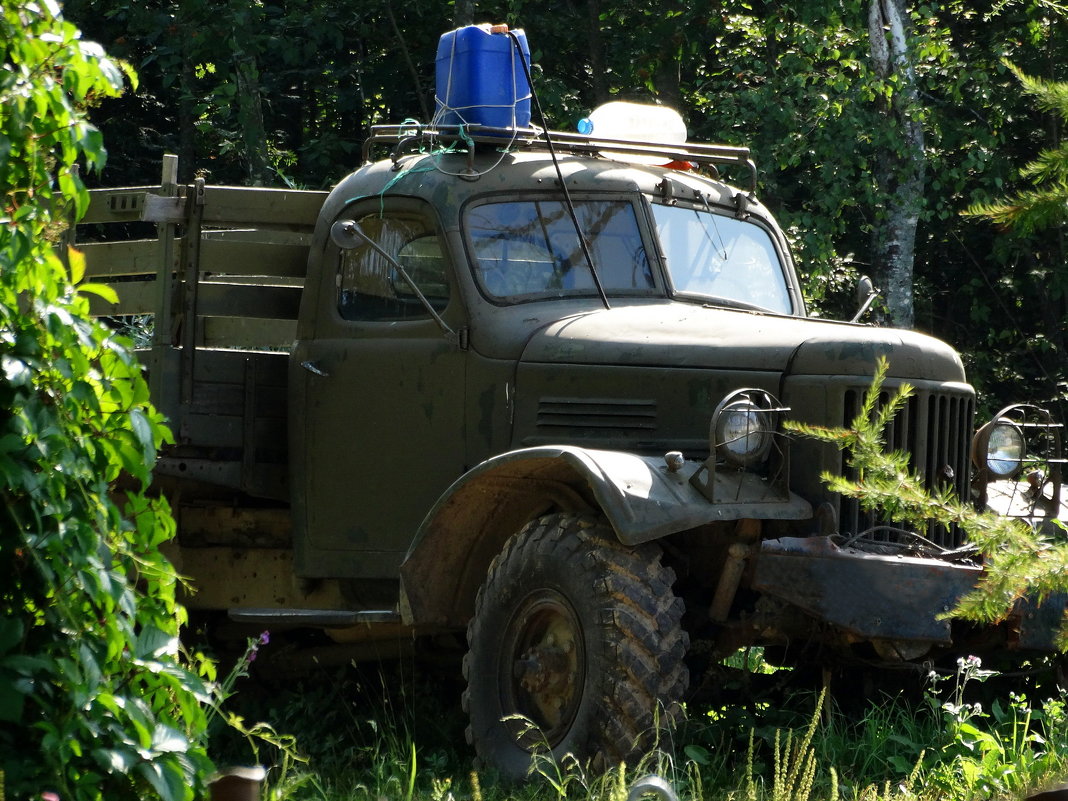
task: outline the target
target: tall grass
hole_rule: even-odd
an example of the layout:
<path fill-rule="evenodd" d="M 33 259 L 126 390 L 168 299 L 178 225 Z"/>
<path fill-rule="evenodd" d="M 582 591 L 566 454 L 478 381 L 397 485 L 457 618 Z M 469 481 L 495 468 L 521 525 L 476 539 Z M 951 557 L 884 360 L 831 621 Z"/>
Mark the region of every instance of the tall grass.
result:
<path fill-rule="evenodd" d="M 539 755 L 527 783 L 513 786 L 498 782 L 490 771 L 473 767 L 463 735 L 465 721 L 458 707 L 459 682 L 447 673 L 416 671 L 409 662 L 315 674 L 280 686 L 265 685 L 238 695 L 246 719 L 257 716 L 294 735 L 309 763 L 281 764 L 268 772 L 265 801 L 571 801 L 624 801 L 637 778 L 653 773 L 667 780 L 681 801 L 899 801 L 1009 799 L 1068 778 L 1068 702 L 1063 691 L 1032 697 L 1020 688 L 1005 689 L 1005 679 L 983 670 L 977 660 L 961 660 L 955 673 L 940 680 L 933 675 L 920 694 L 879 694 L 865 703 L 856 703 L 854 686 L 832 681 L 829 691 L 796 688 L 774 698 L 750 698 L 748 703 L 688 707 L 685 723 L 639 761 L 596 774 L 571 757 L 557 762 Z M 226 757 L 239 762 L 243 755 L 230 744 L 219 744 Z M 269 749 L 261 749 L 260 758 L 270 762 Z"/>

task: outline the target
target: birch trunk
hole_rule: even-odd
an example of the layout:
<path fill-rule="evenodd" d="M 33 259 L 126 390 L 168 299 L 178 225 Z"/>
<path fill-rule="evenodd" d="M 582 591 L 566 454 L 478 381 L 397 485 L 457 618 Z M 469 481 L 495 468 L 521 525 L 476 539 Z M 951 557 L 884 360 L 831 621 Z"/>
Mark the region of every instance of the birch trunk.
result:
<path fill-rule="evenodd" d="M 265 130 L 259 74 L 255 58 L 237 50 L 234 54 L 234 74 L 237 91 L 238 117 L 241 132 L 243 149 L 248 169 L 249 182 L 253 186 L 263 186 L 268 182 L 269 176 L 267 156 L 267 136 Z"/>
<path fill-rule="evenodd" d="M 601 7 L 600 0 L 590 0 L 587 4 L 589 31 L 588 39 L 591 76 L 595 106 L 606 102 L 610 99 L 604 53 L 604 48 L 601 31 Z"/>
<path fill-rule="evenodd" d="M 880 194 L 885 200 L 884 214 L 877 219 L 873 233 L 872 260 L 877 283 L 884 292 L 891 325 L 910 329 L 914 325 L 913 272 L 916 233 L 923 204 L 925 172 L 924 131 L 918 117 L 918 90 L 908 48 L 905 0 L 870 0 L 868 18 L 871 54 L 876 73 L 885 81 L 895 77 L 897 85 L 890 97 L 884 101 L 884 113 L 896 133 L 897 145 L 888 147 L 877 161 L 876 177 Z"/>

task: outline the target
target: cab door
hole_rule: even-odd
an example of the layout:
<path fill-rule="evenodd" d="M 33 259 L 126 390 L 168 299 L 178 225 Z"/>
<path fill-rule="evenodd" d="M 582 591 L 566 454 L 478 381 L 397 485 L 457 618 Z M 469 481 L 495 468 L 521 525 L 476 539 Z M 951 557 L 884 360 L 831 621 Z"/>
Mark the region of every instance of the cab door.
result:
<path fill-rule="evenodd" d="M 304 434 L 295 438 L 296 458 L 302 465 L 294 477 L 304 492 L 295 496 L 294 513 L 298 517 L 295 549 L 299 575 L 394 579 L 416 529 L 437 498 L 463 471 L 465 353 L 444 329 L 458 331 L 466 324 L 444 235 L 430 207 L 413 199 L 375 199 L 347 207 L 337 218 L 355 223 L 361 235 L 342 248 L 327 242 L 318 294 L 314 335 L 297 343 L 292 359 L 292 380 L 303 380 L 303 420 L 292 421 Z M 395 265 L 400 264 L 422 293 L 422 300 Z"/>

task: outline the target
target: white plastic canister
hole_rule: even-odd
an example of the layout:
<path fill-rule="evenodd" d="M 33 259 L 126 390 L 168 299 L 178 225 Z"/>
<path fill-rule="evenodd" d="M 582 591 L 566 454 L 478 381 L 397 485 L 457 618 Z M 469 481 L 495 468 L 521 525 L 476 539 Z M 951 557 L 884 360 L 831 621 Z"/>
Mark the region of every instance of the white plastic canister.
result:
<path fill-rule="evenodd" d="M 629 141 L 644 141 L 667 144 L 677 144 L 686 142 L 687 134 L 685 122 L 676 110 L 665 106 L 635 103 L 626 101 L 614 101 L 599 106 L 589 116 L 578 123 L 578 133 L 602 138 Z"/>

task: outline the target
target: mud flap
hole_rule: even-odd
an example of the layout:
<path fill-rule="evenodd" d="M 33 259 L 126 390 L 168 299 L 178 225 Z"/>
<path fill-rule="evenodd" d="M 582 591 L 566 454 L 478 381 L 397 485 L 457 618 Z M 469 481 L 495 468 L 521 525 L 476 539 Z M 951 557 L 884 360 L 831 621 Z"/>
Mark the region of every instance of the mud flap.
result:
<path fill-rule="evenodd" d="M 978 567 L 916 557 L 879 555 L 836 546 L 828 537 L 785 538 L 763 542 L 755 566 L 753 588 L 795 605 L 814 616 L 865 639 L 912 640 L 947 644 L 951 642 L 950 622 L 938 617 L 953 608 L 959 598 L 973 588 L 981 573 Z"/>

